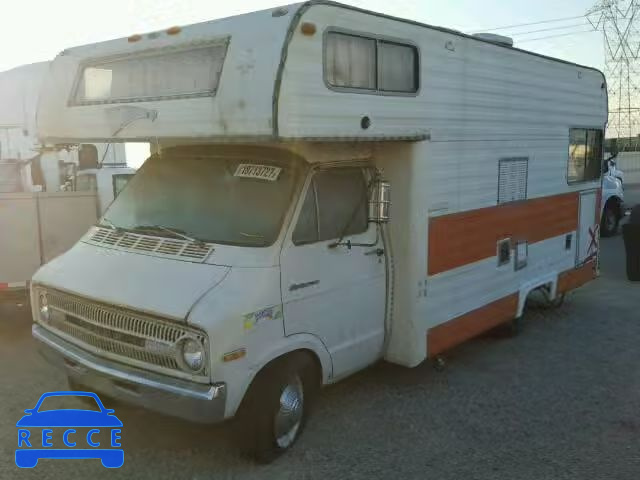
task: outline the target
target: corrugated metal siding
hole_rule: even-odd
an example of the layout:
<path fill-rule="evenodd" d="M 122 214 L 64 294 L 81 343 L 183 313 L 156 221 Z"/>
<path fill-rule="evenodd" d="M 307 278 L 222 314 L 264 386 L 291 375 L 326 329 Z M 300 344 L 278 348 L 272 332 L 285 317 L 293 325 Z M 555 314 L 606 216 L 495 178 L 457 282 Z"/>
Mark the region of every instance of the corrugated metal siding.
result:
<path fill-rule="evenodd" d="M 598 72 L 566 64 L 419 26 L 331 6 L 314 6 L 304 14 L 302 21 L 316 23 L 319 32 L 313 37 L 306 37 L 296 30 L 290 45 L 280 96 L 280 134 L 286 137 L 322 135 L 327 136 L 371 136 L 410 134 L 427 130 L 434 141 L 530 139 L 567 139 L 569 125 L 603 126 L 607 116 L 606 90 L 603 76 Z M 417 43 L 421 53 L 421 89 L 417 97 L 408 97 L 336 92 L 328 88 L 323 82 L 323 33 L 327 28 L 337 28 Z M 364 132 L 360 126 L 360 117 L 370 115 L 372 127 Z M 445 48 L 448 43 L 455 51 Z"/>

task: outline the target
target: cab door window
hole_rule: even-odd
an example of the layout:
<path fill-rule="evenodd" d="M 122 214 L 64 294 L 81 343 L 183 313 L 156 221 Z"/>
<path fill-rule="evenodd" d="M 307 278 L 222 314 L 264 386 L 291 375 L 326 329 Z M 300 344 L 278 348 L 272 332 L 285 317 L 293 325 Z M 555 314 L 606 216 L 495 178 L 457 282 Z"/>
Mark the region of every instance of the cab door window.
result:
<path fill-rule="evenodd" d="M 112 176 L 113 188 L 113 195 L 115 199 L 125 187 L 130 180 L 134 175 L 132 174 L 117 174 Z"/>
<path fill-rule="evenodd" d="M 337 239 L 343 236 L 350 236 L 365 232 L 368 228 L 367 213 L 367 188 L 362 168 L 338 168 L 316 172 L 310 182 L 292 239 L 295 245 L 299 245 Z"/>

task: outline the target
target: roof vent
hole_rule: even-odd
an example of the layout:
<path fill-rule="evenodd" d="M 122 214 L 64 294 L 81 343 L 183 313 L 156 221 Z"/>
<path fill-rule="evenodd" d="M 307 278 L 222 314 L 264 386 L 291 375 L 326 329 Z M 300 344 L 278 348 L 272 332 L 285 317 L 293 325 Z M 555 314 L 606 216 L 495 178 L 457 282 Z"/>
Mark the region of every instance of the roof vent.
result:
<path fill-rule="evenodd" d="M 478 33 L 473 35 L 474 37 L 493 43 L 504 46 L 513 47 L 514 43 L 513 38 L 505 36 L 495 34 L 491 33 Z"/>

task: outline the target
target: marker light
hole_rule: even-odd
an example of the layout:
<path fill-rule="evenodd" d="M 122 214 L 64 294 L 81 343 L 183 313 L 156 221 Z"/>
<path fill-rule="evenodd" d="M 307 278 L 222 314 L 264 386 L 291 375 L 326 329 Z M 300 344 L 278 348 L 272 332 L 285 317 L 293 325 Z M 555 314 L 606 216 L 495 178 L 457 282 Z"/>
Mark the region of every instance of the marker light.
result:
<path fill-rule="evenodd" d="M 310 22 L 303 22 L 301 26 L 301 31 L 303 35 L 308 36 L 312 36 L 316 33 L 317 29 L 315 24 Z"/>

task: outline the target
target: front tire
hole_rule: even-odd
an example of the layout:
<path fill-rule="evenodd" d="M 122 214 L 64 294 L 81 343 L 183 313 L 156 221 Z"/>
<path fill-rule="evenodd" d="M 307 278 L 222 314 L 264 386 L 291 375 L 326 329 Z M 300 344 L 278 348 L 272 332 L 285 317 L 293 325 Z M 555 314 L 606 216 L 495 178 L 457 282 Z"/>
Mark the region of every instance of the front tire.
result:
<path fill-rule="evenodd" d="M 617 233 L 620 220 L 619 212 L 617 207 L 615 203 L 608 202 L 605 207 L 602 217 L 601 224 L 601 235 L 604 237 L 612 237 Z"/>
<path fill-rule="evenodd" d="M 270 463 L 292 447 L 300 436 L 305 427 L 314 393 L 314 377 L 312 373 L 312 363 L 306 355 L 300 354 L 278 361 L 259 374 L 248 392 L 240 413 L 240 437 L 244 451 L 260 463 Z"/>

